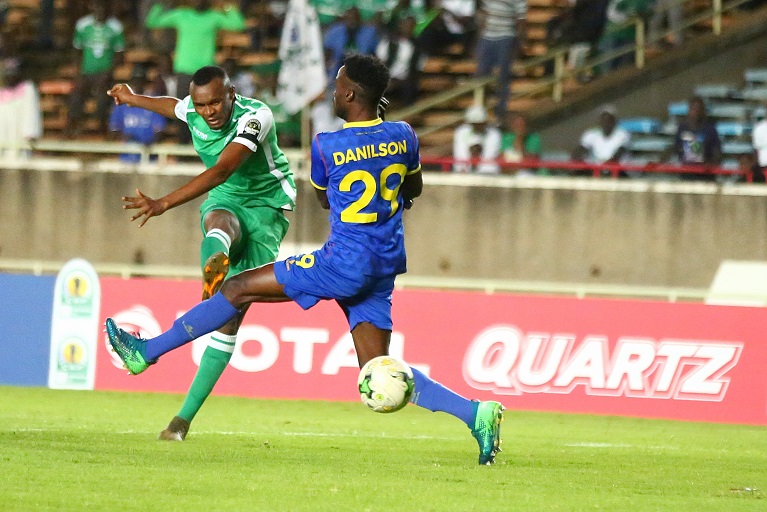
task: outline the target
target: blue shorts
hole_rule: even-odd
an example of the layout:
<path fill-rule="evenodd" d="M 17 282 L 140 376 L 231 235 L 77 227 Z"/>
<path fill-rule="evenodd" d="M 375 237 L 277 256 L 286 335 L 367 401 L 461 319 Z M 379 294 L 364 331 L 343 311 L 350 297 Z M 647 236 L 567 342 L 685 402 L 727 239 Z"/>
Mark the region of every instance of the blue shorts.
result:
<path fill-rule="evenodd" d="M 305 310 L 311 308 L 321 300 L 335 300 L 343 310 L 352 331 L 359 323 L 368 322 L 382 330 L 392 330 L 391 302 L 395 276 L 374 276 L 366 275 L 359 269 L 348 268 L 343 265 L 343 259 L 337 255 L 331 255 L 323 248 L 311 253 L 291 257 L 273 264 L 276 279 L 284 288 L 285 294 Z"/>

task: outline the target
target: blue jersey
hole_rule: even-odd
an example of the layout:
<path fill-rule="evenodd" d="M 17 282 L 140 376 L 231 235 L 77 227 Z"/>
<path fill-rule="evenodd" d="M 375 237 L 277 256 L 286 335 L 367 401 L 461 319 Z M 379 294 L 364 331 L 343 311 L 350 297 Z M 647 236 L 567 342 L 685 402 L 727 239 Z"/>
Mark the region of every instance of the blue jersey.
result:
<path fill-rule="evenodd" d="M 335 256 L 336 263 L 350 270 L 373 276 L 401 274 L 407 270 L 402 219 L 403 201 L 399 191 L 405 175 L 420 172 L 419 146 L 417 138 L 411 126 L 404 122 L 387 122 L 377 119 L 373 121 L 346 123 L 340 131 L 318 134 L 312 142 L 311 181 L 316 188 L 326 190 L 330 206 L 330 222 L 331 232 L 325 247 Z"/>

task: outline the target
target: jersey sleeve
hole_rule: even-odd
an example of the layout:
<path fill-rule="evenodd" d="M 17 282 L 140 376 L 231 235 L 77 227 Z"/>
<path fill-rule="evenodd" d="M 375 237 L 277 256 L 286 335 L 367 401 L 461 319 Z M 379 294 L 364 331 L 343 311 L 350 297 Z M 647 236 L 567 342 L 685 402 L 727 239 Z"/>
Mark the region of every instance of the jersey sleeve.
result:
<path fill-rule="evenodd" d="M 311 166 L 310 179 L 313 186 L 320 190 L 326 190 L 328 187 L 328 169 L 320 148 L 319 135 L 316 135 L 312 142 L 311 151 Z"/>
<path fill-rule="evenodd" d="M 175 106 L 174 111 L 175 116 L 180 120 L 188 124 L 187 115 L 188 105 L 191 100 L 190 96 L 188 96 L 182 100 L 178 101 Z"/>
<path fill-rule="evenodd" d="M 233 141 L 249 148 L 252 152 L 256 152 L 260 144 L 263 144 L 270 131 L 273 124 L 273 115 L 270 109 L 265 107 L 260 107 L 253 113 L 244 115 L 239 119 L 235 137 Z"/>
<path fill-rule="evenodd" d="M 115 52 L 123 52 L 125 49 L 125 41 L 124 30 L 122 24 L 118 20 L 114 18 L 110 18 L 107 22 L 113 32 L 112 47 Z"/>

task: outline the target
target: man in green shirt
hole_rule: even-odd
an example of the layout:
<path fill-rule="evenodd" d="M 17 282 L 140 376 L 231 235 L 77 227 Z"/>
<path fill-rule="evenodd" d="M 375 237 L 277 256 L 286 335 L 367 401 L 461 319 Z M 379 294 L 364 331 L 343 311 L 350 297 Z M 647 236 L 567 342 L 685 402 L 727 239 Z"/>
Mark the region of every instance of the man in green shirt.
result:
<path fill-rule="evenodd" d="M 196 150 L 207 169 L 186 184 L 159 199 L 153 199 L 137 189 L 135 197 L 123 197 L 124 208 L 139 210 L 130 220 L 139 220 L 142 227 L 149 219 L 207 193 L 208 197 L 201 206 L 201 227 L 205 236 L 201 246 L 201 264 L 203 275 L 203 300 L 213 296 L 227 277 L 274 261 L 289 225 L 283 212 L 295 206 L 296 188 L 287 160 L 277 143 L 277 135 L 271 110 L 263 102 L 237 95 L 226 72 L 218 66 L 205 66 L 193 74 L 189 95 L 182 100 L 170 97 L 149 97 L 135 94 L 127 84 L 117 84 L 108 93 L 116 103 L 143 108 L 187 123 Z M 230 360 L 235 347 L 236 334 L 245 312 L 241 314 L 207 338 L 207 347 L 202 357 L 199 369 L 180 412 L 160 434 L 160 440 L 183 440 L 194 418 Z"/>
<path fill-rule="evenodd" d="M 98 99 L 96 115 L 102 132 L 106 132 L 108 115 L 109 99 L 103 95 L 103 91 L 108 88 L 114 67 L 121 62 L 125 43 L 122 24 L 115 17 L 108 17 L 106 3 L 93 1 L 91 5 L 91 14 L 79 19 L 76 24 L 73 45 L 79 51 L 78 60 L 79 68 L 77 80 L 69 99 L 68 118 L 68 136 L 75 137 L 80 131 L 84 104 L 88 96 L 94 96 Z"/>
<path fill-rule="evenodd" d="M 192 74 L 202 67 L 215 64 L 215 59 L 217 35 L 220 30 L 241 31 L 245 29 L 245 19 L 236 7 L 229 5 L 221 11 L 211 9 L 211 0 L 196 0 L 195 8 L 183 7 L 165 10 L 161 4 L 155 4 L 148 13 L 145 24 L 149 29 L 174 28 L 177 34 L 173 70 L 178 76 L 178 90 L 180 95 L 187 94 Z M 189 143 L 191 140 L 186 130 L 180 130 L 179 143 Z"/>

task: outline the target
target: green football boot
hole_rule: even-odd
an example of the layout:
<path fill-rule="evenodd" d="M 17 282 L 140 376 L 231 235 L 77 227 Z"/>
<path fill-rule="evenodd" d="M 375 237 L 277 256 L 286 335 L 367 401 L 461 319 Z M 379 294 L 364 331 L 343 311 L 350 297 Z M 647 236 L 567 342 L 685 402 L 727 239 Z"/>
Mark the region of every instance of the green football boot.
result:
<path fill-rule="evenodd" d="M 479 447 L 479 465 L 489 465 L 494 463 L 496 454 L 500 451 L 500 425 L 503 419 L 503 412 L 505 408 L 498 402 L 492 401 L 484 401 L 479 403 L 476 417 L 474 427 L 471 431 L 473 437 L 477 440 Z"/>
<path fill-rule="evenodd" d="M 145 356 L 146 345 L 146 341 L 142 338 L 131 335 L 116 325 L 113 319 L 107 317 L 106 322 L 106 330 L 110 344 L 113 349 L 121 359 L 130 374 L 136 375 L 147 369 L 150 365 L 155 363 L 157 360 L 148 361 Z"/>

